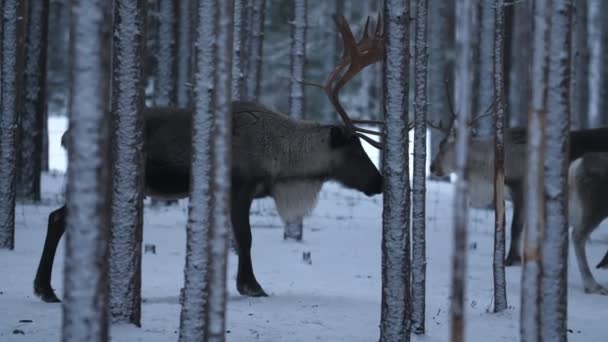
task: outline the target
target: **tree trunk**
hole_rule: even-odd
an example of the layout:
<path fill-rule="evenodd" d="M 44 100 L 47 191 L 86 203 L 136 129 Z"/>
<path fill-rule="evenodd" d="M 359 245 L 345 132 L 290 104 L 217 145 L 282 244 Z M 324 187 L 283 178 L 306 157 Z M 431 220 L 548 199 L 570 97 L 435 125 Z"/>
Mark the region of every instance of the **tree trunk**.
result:
<path fill-rule="evenodd" d="M 582 129 L 589 128 L 588 118 L 589 94 L 588 86 L 590 53 L 587 34 L 588 26 L 587 20 L 588 16 L 588 0 L 578 0 L 573 2 L 575 14 L 573 22 L 572 37 L 572 64 L 571 68 L 572 74 L 571 83 L 571 117 L 572 129 Z"/>
<path fill-rule="evenodd" d="M 450 1 L 440 0 L 429 0 L 429 14 L 428 37 L 429 55 L 428 72 L 429 120 L 432 120 L 436 125 L 440 122 L 447 124 L 450 116 L 450 107 L 449 102 L 453 95 L 447 93 L 446 82 L 450 82 L 453 74 L 452 70 L 454 43 L 453 23 L 454 17 L 454 3 Z M 430 155 L 432 159 L 439 152 L 439 144 L 444 137 L 444 133 L 439 130 L 432 129 L 430 132 L 431 137 L 430 142 Z"/>
<path fill-rule="evenodd" d="M 49 0 L 39 0 L 28 2 L 28 11 L 26 49 L 24 74 L 23 109 L 20 130 L 19 169 L 19 183 L 17 189 L 17 197 L 23 200 L 40 201 L 40 185 L 42 168 L 43 128 L 43 121 L 46 117 L 46 67 L 47 33 L 49 9 Z"/>
<path fill-rule="evenodd" d="M 493 135 L 493 121 L 491 116 L 485 114 L 492 109 L 494 100 L 493 67 L 493 57 L 495 22 L 494 14 L 495 0 L 480 0 L 479 3 L 478 23 L 477 32 L 479 38 L 477 55 L 478 59 L 478 65 L 474 71 L 477 79 L 476 85 L 473 107 L 473 117 L 475 121 L 475 134 L 481 137 L 485 137 Z"/>
<path fill-rule="evenodd" d="M 291 73 L 289 103 L 289 112 L 290 116 L 297 120 L 304 119 L 305 98 L 303 82 L 306 65 L 306 42 L 307 20 L 307 0 L 293 0 L 293 6 L 294 14 L 291 47 Z M 297 241 L 301 241 L 303 236 L 303 217 L 293 222 L 285 222 L 284 239 L 289 239 Z"/>
<path fill-rule="evenodd" d="M 464 301 L 466 264 L 467 224 L 468 217 L 467 196 L 468 198 L 467 168 L 469 133 L 468 122 L 472 107 L 473 70 L 474 66 L 471 59 L 471 54 L 473 47 L 472 36 L 476 22 L 476 7 L 473 0 L 461 0 L 456 5 L 456 67 L 455 80 L 457 85 L 456 102 L 458 117 L 456 125 L 456 147 L 455 156 L 457 180 L 455 185 L 454 204 L 454 251 L 452 267 L 452 282 L 450 311 L 451 321 L 451 342 L 464 342 L 465 328 L 464 322 L 465 312 Z"/>
<path fill-rule="evenodd" d="M 508 107 L 509 127 L 526 127 L 529 100 L 531 96 L 530 75 L 532 59 L 532 43 L 530 37 L 532 30 L 532 2 L 523 2 L 516 2 L 511 5 L 513 8 L 512 33 L 512 39 L 507 43 L 511 45 L 510 50 L 511 68 L 508 75 L 509 79 L 508 102 Z"/>
<path fill-rule="evenodd" d="M 253 0 L 253 6 L 250 20 L 252 29 L 250 39 L 250 45 L 248 75 L 246 81 L 247 99 L 254 101 L 259 101 L 261 86 L 264 38 L 266 5 L 266 0 Z"/>
<path fill-rule="evenodd" d="M 232 98 L 236 100 L 246 100 L 246 89 L 247 59 L 250 51 L 246 45 L 248 39 L 246 37 L 250 35 L 247 11 L 247 0 L 234 0 L 234 37 L 233 42 L 232 85 Z"/>
<path fill-rule="evenodd" d="M 113 120 L 113 181 L 112 208 L 109 255 L 110 259 L 110 312 L 114 323 L 129 323 L 141 326 L 141 252 L 143 217 L 144 162 L 143 147 L 143 122 L 142 111 L 144 103 L 144 87 L 143 68 L 145 20 L 146 7 L 145 0 L 115 0 L 114 17 L 115 23 L 114 27 L 112 104 Z"/>
<path fill-rule="evenodd" d="M 606 65 L 606 55 L 608 51 L 607 42 L 608 44 L 608 30 L 604 15 L 608 9 L 608 4 L 602 0 L 588 0 L 588 34 L 590 54 L 589 69 L 589 76 L 588 80 L 589 84 L 589 118 L 590 126 L 594 128 L 604 126 L 608 124 L 608 119 L 603 111 L 606 107 L 608 92 L 608 73 Z"/>
<path fill-rule="evenodd" d="M 494 45 L 493 60 L 494 96 L 495 109 L 494 113 L 495 159 L 494 195 L 495 213 L 494 253 L 493 268 L 494 290 L 494 312 L 500 312 L 507 309 L 506 283 L 505 276 L 505 217 L 504 180 L 505 176 L 504 169 L 504 131 L 506 120 L 505 121 L 504 66 L 504 45 L 505 15 L 504 0 L 495 0 L 494 6 L 495 10 L 495 20 Z"/>
<path fill-rule="evenodd" d="M 208 275 L 208 304 L 206 314 L 207 341 L 221 342 L 225 341 L 225 326 L 227 291 L 226 287 L 227 269 L 227 253 L 231 222 L 229 215 L 230 209 L 231 173 L 231 136 L 232 128 L 230 91 L 231 87 L 231 76 L 233 37 L 233 7 L 231 1 L 219 1 L 217 28 L 218 47 L 217 52 L 217 74 L 218 74 L 215 97 L 214 125 L 212 133 L 213 144 L 212 159 L 212 183 L 211 188 L 213 192 L 210 235 L 209 240 L 210 247 Z"/>
<path fill-rule="evenodd" d="M 384 192 L 382 241 L 382 289 L 380 331 L 380 341 L 410 341 L 410 310 L 411 306 L 410 289 L 410 236 L 409 232 L 410 218 L 410 202 L 408 144 L 408 81 L 409 47 L 408 31 L 409 17 L 409 0 L 384 0 L 384 23 L 385 45 L 383 94 L 385 123 L 384 128 L 384 145 L 383 158 Z"/>
<path fill-rule="evenodd" d="M 426 226 L 425 222 L 426 216 L 426 147 L 427 93 L 427 79 L 428 75 L 427 68 L 428 59 L 427 46 L 427 0 L 416 0 L 415 54 L 415 89 L 414 110 L 415 122 L 414 145 L 414 163 L 412 197 L 413 204 L 412 217 L 412 318 L 413 332 L 417 334 L 425 334 L 425 298 L 426 276 L 426 245 L 425 234 Z"/>
<path fill-rule="evenodd" d="M 571 12 L 571 0 L 553 0 L 550 9 L 550 38 L 547 103 L 547 111 L 552 114 L 550 120 L 546 121 L 546 138 L 544 160 L 544 229 L 542 234 L 541 263 L 542 276 L 541 285 L 541 338 L 545 341 L 567 342 L 567 300 L 568 248 L 568 187 L 570 108 L 570 90 Z"/>
<path fill-rule="evenodd" d="M 47 77 L 48 105 L 48 113 L 66 115 L 66 111 L 68 104 L 69 89 L 68 82 L 68 66 L 69 22 L 69 11 L 68 0 L 50 0 L 48 32 L 48 73 Z"/>
<path fill-rule="evenodd" d="M 111 190 L 110 155 L 109 105 L 111 24 L 111 2 L 104 0 L 82 0 L 71 4 L 71 41 L 70 46 L 71 86 L 70 113 L 78 113 L 70 116 L 70 131 L 71 137 L 69 145 L 70 157 L 66 197 L 67 216 L 66 221 L 66 252 L 64 274 L 63 328 L 62 342 L 81 341 L 100 342 L 108 340 L 108 317 L 107 247 Z"/>
<path fill-rule="evenodd" d="M 177 69 L 176 100 L 178 108 L 190 108 L 192 105 L 192 60 L 193 49 L 192 42 L 193 25 L 192 20 L 192 14 L 194 7 L 194 2 L 191 0 L 175 0 L 176 4 L 174 5 L 178 12 L 177 29 Z"/>
<path fill-rule="evenodd" d="M 543 182 L 544 178 L 544 140 L 545 131 L 548 79 L 547 79 L 549 44 L 549 20 L 550 0 L 538 0 L 533 3 L 534 30 L 533 35 L 532 94 L 531 106 L 529 112 L 527 138 L 527 169 L 525 202 L 526 204 L 525 213 L 526 228 L 524 232 L 524 244 L 521 295 L 520 334 L 521 341 L 531 342 L 540 340 L 540 288 L 541 266 L 540 254 L 541 248 L 541 230 L 544 226 Z"/>
<path fill-rule="evenodd" d="M 2 162 L 0 168 L 0 193 L 3 197 L 0 201 L 0 249 L 14 249 L 15 220 L 15 208 L 17 173 L 17 154 L 19 150 L 19 130 L 20 99 L 22 88 L 22 64 L 18 61 L 22 60 L 22 51 L 24 42 L 22 30 L 26 7 L 25 0 L 18 1 L 2 1 L 2 40 L 0 83 L 0 158 Z"/>
<path fill-rule="evenodd" d="M 158 24 L 157 63 L 157 70 L 155 82 L 155 89 L 154 102 L 156 106 L 176 106 L 176 85 L 177 81 L 176 68 L 176 11 L 174 0 L 158 0 L 159 6 Z"/>

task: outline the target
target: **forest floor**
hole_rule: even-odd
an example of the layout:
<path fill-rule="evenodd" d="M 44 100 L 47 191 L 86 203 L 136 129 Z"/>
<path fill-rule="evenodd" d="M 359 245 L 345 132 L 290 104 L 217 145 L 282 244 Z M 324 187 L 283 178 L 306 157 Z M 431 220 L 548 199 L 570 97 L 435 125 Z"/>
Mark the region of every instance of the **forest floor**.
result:
<path fill-rule="evenodd" d="M 228 277 L 227 341 L 377 341 L 379 334 L 381 271 L 381 196 L 369 198 L 334 184 L 327 184 L 321 193 L 317 207 L 305 221 L 304 242 L 283 242 L 282 225 L 270 200 L 255 201 L 252 211 L 254 269 L 258 280 L 270 296 L 266 298 L 249 298 L 238 295 L 235 285 L 237 255 L 230 251 Z M 0 341 L 60 341 L 62 305 L 44 303 L 33 295 L 32 284 L 44 241 L 48 213 L 60 205 L 65 178 L 61 172 L 44 174 L 42 205 L 18 205 L 16 212 L 16 247 L 14 251 L 0 251 Z M 145 206 L 143 243 L 156 246 L 156 253 L 143 254 L 143 308 L 142 327 L 111 326 L 112 341 L 177 341 L 180 309 L 178 298 L 183 279 L 187 201 L 183 200 L 176 205 L 165 207 Z M 519 316 L 521 267 L 507 268 L 508 311 L 498 314 L 492 313 L 493 288 L 492 281 L 493 211 L 476 209 L 470 211 L 466 288 L 466 341 L 519 341 Z M 449 340 L 449 304 L 452 245 L 452 185 L 445 183 L 428 182 L 427 205 L 427 267 L 426 336 L 413 336 L 412 341 L 444 342 Z M 608 336 L 607 317 L 608 297 L 584 294 L 573 251 L 570 247 L 568 302 L 569 341 L 604 342 Z M 589 263 L 594 266 L 608 249 L 608 230 L 604 225 L 593 234 L 588 249 Z M 64 249 L 61 241 L 56 259 L 53 286 L 61 298 Z M 608 287 L 608 272 L 593 270 L 596 280 Z M 51 152 L 56 145 L 56 134 L 51 136 Z M 310 252 L 310 261 L 303 260 L 303 252 Z M 61 157 L 54 157 L 61 169 Z M 509 204 L 507 218 L 512 211 Z"/>

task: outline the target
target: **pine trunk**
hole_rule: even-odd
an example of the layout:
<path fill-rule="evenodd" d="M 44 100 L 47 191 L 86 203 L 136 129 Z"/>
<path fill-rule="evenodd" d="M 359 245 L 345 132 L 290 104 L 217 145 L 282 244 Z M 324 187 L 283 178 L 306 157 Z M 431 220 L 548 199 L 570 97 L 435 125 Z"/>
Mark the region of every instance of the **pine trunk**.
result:
<path fill-rule="evenodd" d="M 66 222 L 66 251 L 64 271 L 63 332 L 62 342 L 79 341 L 100 342 L 108 340 L 108 315 L 107 248 L 111 190 L 110 156 L 109 104 L 111 27 L 111 2 L 104 0 L 82 0 L 71 4 L 71 40 L 70 45 L 71 89 L 69 113 L 77 113 L 70 116 L 70 154 L 66 198 L 67 217 Z"/>
<path fill-rule="evenodd" d="M 247 80 L 246 78 L 247 99 L 254 101 L 259 101 L 261 87 L 263 52 L 265 24 L 266 0 L 253 0 L 253 5 L 250 24 L 252 28 L 250 39 L 249 66 Z"/>
<path fill-rule="evenodd" d="M 250 35 L 247 12 L 247 4 L 248 0 L 234 0 L 234 27 L 232 75 L 232 91 L 232 98 L 236 100 L 245 100 L 246 98 L 245 88 L 246 84 L 247 67 L 247 59 L 250 53 L 246 46 L 247 40 L 247 36 Z"/>
<path fill-rule="evenodd" d="M 504 197 L 505 189 L 504 181 L 505 177 L 504 168 L 504 160 L 505 156 L 504 149 L 505 108 L 504 69 L 504 31 L 505 29 L 504 0 L 495 0 L 495 19 L 494 46 L 493 59 L 494 97 L 495 109 L 494 113 L 495 159 L 494 195 L 495 213 L 494 253 L 493 268 L 494 290 L 494 312 L 500 312 L 507 309 L 506 281 L 505 276 L 505 201 Z"/>
<path fill-rule="evenodd" d="M 542 274 L 541 289 L 541 340 L 567 342 L 567 306 L 568 242 L 568 185 L 570 109 L 570 101 L 569 92 L 570 88 L 571 14 L 571 0 L 552 0 L 550 15 L 551 19 L 547 103 L 547 110 L 551 117 L 545 124 L 546 138 L 544 160 L 544 220 L 541 265 Z"/>
<path fill-rule="evenodd" d="M 18 125 L 19 121 L 21 88 L 20 51 L 22 49 L 21 30 L 25 1 L 2 1 L 2 40 L 0 82 L 0 161 L 0 193 L 2 197 L 0 201 L 0 249 L 14 249 L 16 184 L 17 180 L 17 157 L 19 136 Z"/>
<path fill-rule="evenodd" d="M 194 0 L 175 0 L 178 14 L 177 29 L 178 33 L 177 38 L 177 73 L 176 96 L 177 106 L 181 108 L 190 108 L 192 105 L 191 95 L 192 97 L 192 60 L 193 50 L 192 41 L 193 25 L 192 21 L 193 17 L 192 14 L 194 7 Z"/>
<path fill-rule="evenodd" d="M 129 323 L 140 326 L 141 322 L 141 251 L 143 220 L 144 157 L 143 152 L 143 118 L 141 112 L 144 102 L 143 53 L 144 46 L 145 0 L 115 0 L 114 17 L 115 23 L 114 28 L 112 101 L 113 105 L 113 180 L 112 209 L 109 252 L 110 260 L 110 312 L 114 323 Z"/>
<path fill-rule="evenodd" d="M 28 6 L 27 34 L 24 75 L 23 108 L 20 131 L 19 168 L 19 183 L 17 189 L 17 197 L 23 200 L 40 201 L 40 185 L 42 168 L 43 128 L 43 121 L 46 117 L 46 65 L 47 35 L 49 8 L 49 0 L 29 1 Z"/>
<path fill-rule="evenodd" d="M 409 47 L 408 31 L 409 17 L 409 0 L 385 0 L 384 11 L 385 52 L 384 63 L 384 114 L 386 122 L 384 126 L 384 144 L 383 159 L 384 193 L 382 243 L 382 289 L 380 331 L 380 342 L 410 341 L 410 311 L 411 307 L 410 288 L 410 202 L 408 144 L 408 81 Z"/>
<path fill-rule="evenodd" d="M 511 67 L 508 75 L 509 79 L 508 99 L 509 127 L 526 127 L 529 100 L 531 96 L 530 75 L 532 60 L 532 43 L 530 37 L 532 30 L 532 6 L 531 2 L 513 2 L 512 37 L 508 44 L 510 44 L 510 55 Z"/>
<path fill-rule="evenodd" d="M 531 106 L 529 112 L 527 138 L 527 169 L 525 203 L 525 213 L 526 228 L 524 232 L 524 245 L 521 293 L 520 338 L 522 342 L 534 342 L 540 340 L 540 294 L 541 262 L 540 258 L 541 246 L 541 231 L 544 226 L 543 184 L 544 176 L 544 141 L 547 105 L 549 36 L 550 24 L 549 20 L 550 0 L 536 0 L 533 5 L 534 30 L 533 35 L 532 94 Z"/>
<path fill-rule="evenodd" d="M 412 216 L 412 331 L 417 334 L 425 334 L 425 298 L 426 276 L 426 242 L 425 238 L 426 224 L 426 150 L 427 90 L 427 65 L 428 61 L 427 44 L 427 0 L 416 0 L 415 54 L 415 89 L 414 110 L 415 122 L 414 145 L 414 163 L 412 197 L 413 207 Z"/>
<path fill-rule="evenodd" d="M 293 14 L 294 12 L 293 27 L 291 45 L 291 71 L 289 103 L 289 115 L 298 121 L 304 119 L 305 98 L 303 82 L 306 63 L 306 42 L 307 20 L 307 0 L 293 0 Z M 285 222 L 284 239 L 289 240 L 301 241 L 303 237 L 303 218 L 293 222 Z"/>
<path fill-rule="evenodd" d="M 157 72 L 155 82 L 155 100 L 154 102 L 156 106 L 176 106 L 176 85 L 177 81 L 176 68 L 176 11 L 174 0 L 158 0 L 159 6 L 158 22 L 157 65 Z"/>
<path fill-rule="evenodd" d="M 451 319 L 451 342 L 461 342 L 465 340 L 465 310 L 464 303 L 466 263 L 467 226 L 468 214 L 467 199 L 468 195 L 467 166 L 469 134 L 468 122 L 472 107 L 473 74 L 474 72 L 471 57 L 473 46 L 472 38 L 477 19 L 475 1 L 471 0 L 461 0 L 456 5 L 456 26 L 455 30 L 456 56 L 455 80 L 456 88 L 456 103 L 458 118 L 456 125 L 456 149 L 455 153 L 457 181 L 455 185 L 454 204 L 454 251 L 452 267 L 452 282 L 450 311 Z"/>

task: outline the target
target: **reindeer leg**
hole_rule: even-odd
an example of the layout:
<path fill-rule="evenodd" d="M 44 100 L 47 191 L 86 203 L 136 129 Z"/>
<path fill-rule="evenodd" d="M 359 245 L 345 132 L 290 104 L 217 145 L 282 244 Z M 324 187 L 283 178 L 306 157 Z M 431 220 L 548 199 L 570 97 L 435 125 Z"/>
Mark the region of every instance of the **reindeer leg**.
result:
<path fill-rule="evenodd" d="M 65 225 L 66 209 L 64 205 L 62 207 L 54 211 L 49 215 L 47 233 L 42 254 L 34 281 L 34 293 L 38 296 L 45 302 L 60 302 L 51 286 L 51 277 L 53 264 L 56 251 L 59 242 L 65 230 Z"/>
<path fill-rule="evenodd" d="M 520 251 L 521 235 L 523 228 L 524 221 L 523 210 L 524 201 L 523 194 L 523 190 L 519 182 L 516 184 L 511 186 L 511 191 L 513 203 L 513 214 L 511 228 L 511 235 L 510 248 L 505 263 L 506 266 L 513 266 L 521 264 L 521 255 Z"/>
<path fill-rule="evenodd" d="M 252 261 L 250 252 L 252 243 L 252 238 L 250 222 L 250 209 L 253 198 L 251 187 L 239 185 L 233 183 L 233 187 L 231 201 L 231 212 L 232 224 L 238 248 L 238 260 L 237 289 L 241 295 L 256 297 L 267 296 L 267 295 L 257 281 L 253 272 Z"/>
<path fill-rule="evenodd" d="M 597 225 L 584 221 L 584 224 L 573 224 L 572 238 L 575 252 L 579 269 L 582 279 L 585 293 L 593 293 L 605 295 L 608 295 L 608 290 L 596 282 L 592 274 L 589 267 L 586 255 L 586 242 L 590 234 Z"/>
<path fill-rule="evenodd" d="M 606 269 L 608 269 L 608 250 L 607 252 L 600 262 L 597 264 L 596 268 L 601 269 L 601 268 Z"/>

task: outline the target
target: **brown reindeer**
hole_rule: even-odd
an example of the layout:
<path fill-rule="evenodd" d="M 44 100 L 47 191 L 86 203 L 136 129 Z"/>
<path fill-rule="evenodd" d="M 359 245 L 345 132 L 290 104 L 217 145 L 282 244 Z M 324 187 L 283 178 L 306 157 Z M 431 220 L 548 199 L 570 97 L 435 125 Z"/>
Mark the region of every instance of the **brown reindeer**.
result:
<path fill-rule="evenodd" d="M 608 294 L 608 291 L 596 282 L 590 272 L 585 254 L 585 242 L 589 235 L 608 214 L 608 208 L 601 199 L 602 194 L 608 190 L 608 154 L 601 152 L 608 152 L 608 128 L 570 131 L 570 151 L 569 158 L 572 163 L 569 170 L 569 221 L 573 229 L 572 236 L 578 263 L 586 293 Z M 521 264 L 521 235 L 524 225 L 524 185 L 526 165 L 526 130 L 522 128 L 512 128 L 505 131 L 504 143 L 505 159 L 504 163 L 505 185 L 508 189 L 513 203 L 513 212 L 510 249 L 506 261 L 507 266 Z M 474 197 L 476 192 L 493 193 L 494 179 L 494 137 L 476 137 L 471 139 L 467 164 L 469 179 Z M 449 129 L 453 125 L 454 115 L 438 151 L 430 166 L 431 173 L 439 177 L 447 175 L 455 170 L 454 156 L 455 150 L 453 130 Z M 607 261 L 601 261 L 598 267 L 605 266 Z"/>
<path fill-rule="evenodd" d="M 379 147 L 378 143 L 361 133 L 366 131 L 356 127 L 357 121 L 350 119 L 338 100 L 338 90 L 364 67 L 382 59 L 383 37 L 379 24 L 374 32 L 366 25 L 364 37 L 357 43 L 344 17 L 337 17 L 336 22 L 344 42 L 344 52 L 341 61 L 323 86 L 345 125 L 323 125 L 316 123 L 296 120 L 255 103 L 247 102 L 233 102 L 232 107 L 232 161 L 231 220 L 238 251 L 238 261 L 237 288 L 240 294 L 250 296 L 267 296 L 254 275 L 250 251 L 252 242 L 250 219 L 250 208 L 254 198 L 271 197 L 275 200 L 279 214 L 285 220 L 295 216 L 303 216 L 314 207 L 318 193 L 323 183 L 332 180 L 370 196 L 382 193 L 382 176 L 362 148 L 360 137 Z M 145 191 L 147 196 L 164 199 L 186 198 L 189 194 L 192 118 L 192 111 L 187 109 L 167 108 L 148 108 L 143 111 L 145 130 Z M 49 215 L 47 236 L 34 282 L 34 292 L 45 302 L 59 302 L 51 286 L 51 274 L 56 247 L 65 229 L 66 209 L 64 205 Z M 69 140 L 69 135 L 65 133 L 63 141 Z M 68 146 L 79 143 L 73 140 Z"/>

